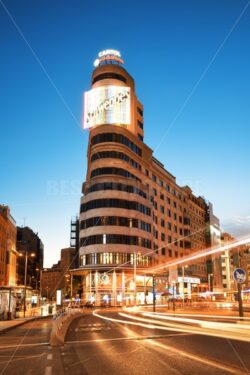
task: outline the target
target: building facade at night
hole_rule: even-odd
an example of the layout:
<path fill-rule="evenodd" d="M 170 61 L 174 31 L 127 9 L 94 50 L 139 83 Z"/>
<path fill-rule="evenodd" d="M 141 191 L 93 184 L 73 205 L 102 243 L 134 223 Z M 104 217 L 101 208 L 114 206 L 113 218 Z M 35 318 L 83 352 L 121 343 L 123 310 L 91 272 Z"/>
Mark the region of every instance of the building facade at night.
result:
<path fill-rule="evenodd" d="M 42 271 L 41 294 L 43 296 L 50 300 L 52 299 L 56 299 L 56 294 L 57 290 L 61 290 L 63 297 L 69 298 L 71 291 L 71 285 L 70 270 L 75 263 L 76 253 L 76 249 L 73 247 L 69 247 L 67 248 L 61 249 L 61 253 L 60 260 L 50 268 L 46 268 Z"/>
<path fill-rule="evenodd" d="M 0 286 L 12 286 L 16 285 L 16 263 L 17 259 L 16 242 L 16 234 L 17 230 L 15 221 L 11 215 L 10 210 L 8 206 L 0 205 Z"/>
<path fill-rule="evenodd" d="M 26 282 L 28 287 L 29 285 L 34 290 L 40 290 L 40 279 L 41 271 L 43 267 L 44 249 L 43 243 L 39 237 L 31 228 L 26 226 L 24 227 L 17 227 L 17 248 L 19 255 L 17 261 L 17 283 L 20 285 L 24 285 L 25 281 L 25 257 L 27 252 L 27 278 Z"/>
<path fill-rule="evenodd" d="M 208 240 L 209 222 L 208 205 L 204 198 L 195 196 L 188 186 L 181 187 L 177 184 L 176 179 L 153 155 L 153 150 L 144 143 L 144 127 L 143 104 L 137 99 L 134 80 L 122 65 L 122 60 L 119 51 L 107 50 L 100 53 L 96 62 L 91 81 L 91 88 L 84 96 L 84 112 L 83 127 L 90 130 L 87 156 L 88 162 L 86 180 L 83 184 L 80 212 L 79 268 L 74 270 L 74 274 L 82 276 L 84 299 L 95 301 L 97 305 L 108 304 L 117 305 L 148 302 L 152 301 L 152 279 L 148 277 L 147 271 L 151 266 L 160 264 L 172 259 L 179 258 L 209 246 Z M 196 266 L 195 276 L 206 278 L 207 273 L 205 261 Z"/>

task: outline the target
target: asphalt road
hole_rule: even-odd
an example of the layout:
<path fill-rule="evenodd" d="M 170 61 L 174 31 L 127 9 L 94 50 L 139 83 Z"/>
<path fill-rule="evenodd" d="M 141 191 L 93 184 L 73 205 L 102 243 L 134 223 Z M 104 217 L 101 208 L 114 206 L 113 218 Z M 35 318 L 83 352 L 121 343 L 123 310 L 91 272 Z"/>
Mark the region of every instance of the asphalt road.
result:
<path fill-rule="evenodd" d="M 35 320 L 0 334 L 0 375 L 12 375 L 48 374 L 46 375 L 52 374 L 51 357 L 52 359 L 52 349 L 48 346 L 51 329 L 52 320 L 50 317 L 45 319 L 41 319 Z M 60 364 L 60 361 L 53 361 L 59 368 Z"/>
<path fill-rule="evenodd" d="M 153 324 L 137 322 L 119 315 L 119 312 L 107 310 L 97 311 L 102 318 L 93 315 L 90 309 L 86 314 L 72 322 L 67 333 L 65 345 L 59 348 L 52 348 L 48 345 L 52 319 L 43 319 L 32 322 L 0 335 L 0 375 L 24 374 L 49 375 L 71 374 L 75 375 L 79 374 L 84 375 L 88 374 L 113 375 L 161 374 L 168 375 L 205 375 L 250 374 L 250 343 L 236 340 L 231 340 L 169 330 L 156 329 Z M 110 319 L 124 320 L 122 322 Z M 135 324 L 129 324 L 125 322 L 131 322 Z"/>
<path fill-rule="evenodd" d="M 71 325 L 67 335 L 65 345 L 61 352 L 63 368 L 66 374 L 120 374 L 151 374 L 177 375 L 181 374 L 192 375 L 201 375 L 211 374 L 215 375 L 238 374 L 248 374 L 250 369 L 250 343 L 187 333 L 150 328 L 147 324 L 133 325 L 102 319 L 89 314 L 74 321 Z M 116 312 L 100 311 L 101 315 L 110 319 L 127 320 Z"/>

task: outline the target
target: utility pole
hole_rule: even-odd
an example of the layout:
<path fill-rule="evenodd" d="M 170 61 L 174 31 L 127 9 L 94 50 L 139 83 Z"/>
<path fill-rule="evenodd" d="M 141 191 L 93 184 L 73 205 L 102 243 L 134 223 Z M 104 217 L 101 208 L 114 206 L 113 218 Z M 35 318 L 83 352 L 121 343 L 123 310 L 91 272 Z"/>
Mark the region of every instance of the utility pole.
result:
<path fill-rule="evenodd" d="M 152 276 L 153 280 L 152 278 L 153 286 L 153 312 L 155 312 L 156 304 L 156 292 L 155 288 L 156 286 L 156 282 L 155 275 Z"/>
<path fill-rule="evenodd" d="M 26 315 L 26 295 L 27 279 L 27 264 L 28 254 L 28 250 L 26 247 L 25 256 L 25 268 L 24 283 L 24 319 Z"/>
<path fill-rule="evenodd" d="M 238 295 L 239 311 L 239 317 L 243 317 L 244 315 L 243 310 L 242 295 L 241 293 L 242 289 L 241 283 L 238 282 L 237 284 L 238 288 Z"/>

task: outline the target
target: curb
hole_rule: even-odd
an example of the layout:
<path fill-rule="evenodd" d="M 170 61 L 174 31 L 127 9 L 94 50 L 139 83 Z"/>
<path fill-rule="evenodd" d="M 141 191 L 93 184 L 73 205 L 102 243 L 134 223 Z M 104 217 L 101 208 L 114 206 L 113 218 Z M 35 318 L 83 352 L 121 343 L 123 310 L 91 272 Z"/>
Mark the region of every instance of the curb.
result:
<path fill-rule="evenodd" d="M 53 324 L 50 339 L 49 341 L 51 346 L 54 347 L 63 346 L 68 329 L 72 322 L 74 320 L 79 317 L 83 316 L 83 312 L 77 312 L 64 316 L 63 316 L 54 321 L 53 320 Z"/>

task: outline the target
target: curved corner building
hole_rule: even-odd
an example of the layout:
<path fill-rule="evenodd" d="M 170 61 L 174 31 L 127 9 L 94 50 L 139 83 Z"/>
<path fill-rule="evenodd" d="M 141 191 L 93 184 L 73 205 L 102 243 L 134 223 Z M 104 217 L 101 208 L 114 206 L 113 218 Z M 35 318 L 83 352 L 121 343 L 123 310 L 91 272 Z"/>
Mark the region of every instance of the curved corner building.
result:
<path fill-rule="evenodd" d="M 190 232 L 192 218 L 187 215 L 187 206 L 189 200 L 200 209 L 195 212 L 204 225 L 205 215 L 205 204 L 201 198 L 195 198 L 192 194 L 191 189 L 179 187 L 175 181 L 175 177 L 165 170 L 163 165 L 152 156 L 152 151 L 143 141 L 144 135 L 143 106 L 136 97 L 134 80 L 121 65 L 123 63 L 119 51 L 107 50 L 100 53 L 95 63 L 96 67 L 92 75 L 91 88 L 84 96 L 84 114 L 83 125 L 85 129 L 89 129 L 88 162 L 86 181 L 83 185 L 80 212 L 80 234 L 79 267 L 76 274 L 83 275 L 83 300 L 92 300 L 98 305 L 113 305 L 130 304 L 135 302 L 142 303 L 151 297 L 152 279 L 146 277 L 146 271 L 155 261 L 160 262 L 168 258 L 181 256 L 192 248 L 189 239 L 177 242 L 177 235 Z"/>

